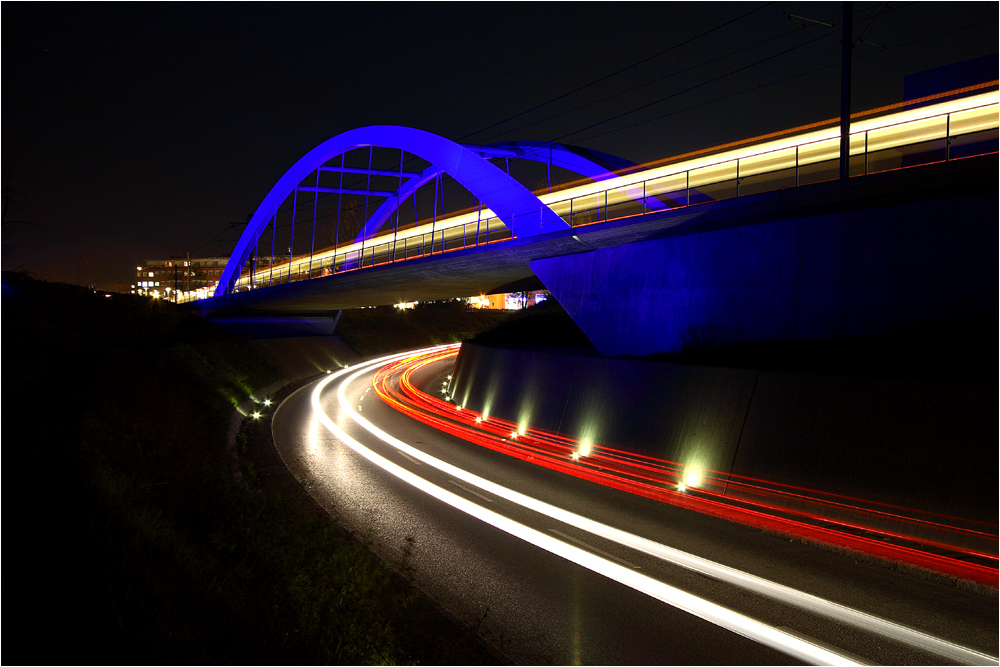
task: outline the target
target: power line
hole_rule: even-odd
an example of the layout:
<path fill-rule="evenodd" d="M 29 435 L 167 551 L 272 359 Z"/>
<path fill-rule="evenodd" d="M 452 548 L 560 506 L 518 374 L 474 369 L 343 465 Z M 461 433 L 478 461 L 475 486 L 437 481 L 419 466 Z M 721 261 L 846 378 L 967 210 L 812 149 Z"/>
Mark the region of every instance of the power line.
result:
<path fill-rule="evenodd" d="M 510 134 L 553 119 L 623 95 L 641 88 L 698 68 L 773 41 L 800 30 L 801 28 L 785 32 L 730 52 L 702 62 L 685 69 L 643 83 L 623 91 L 618 92 L 565 111 L 553 114 L 543 119 L 508 130 L 503 134 Z M 887 3 L 880 8 L 872 8 L 860 11 L 860 15 L 853 23 L 858 24 L 868 20 L 874 13 L 874 18 L 868 26 L 868 30 L 882 14 L 904 8 L 917 3 L 911 2 L 890 7 Z M 822 22 L 811 21 L 810 25 L 820 24 L 828 25 Z M 803 28 L 810 27 L 805 24 L 801 24 Z"/>
<path fill-rule="evenodd" d="M 800 30 L 801 28 L 788 31 L 705 61 L 682 70 L 651 80 L 628 89 L 551 115 L 502 132 L 500 136 L 509 135 L 539 124 L 583 109 L 669 78 L 698 68 L 770 42 Z M 503 124 L 610 78 L 702 37 L 765 8 L 774 3 L 766 3 L 753 10 L 660 52 L 636 62 L 615 72 L 525 111 L 519 113 L 504 120 L 472 133 L 462 139 Z M 877 17 L 884 12 L 899 9 L 916 3 L 910 2 L 890 8 L 887 4 L 880 9 L 870 9 L 862 10 L 862 15 L 855 23 L 867 20 L 874 12 Z"/>
<path fill-rule="evenodd" d="M 586 103 L 574 108 L 565 110 L 536 121 L 505 131 L 504 134 L 511 134 L 553 119 L 563 116 L 635 91 L 641 88 L 661 82 L 667 79 L 687 73 L 723 59 L 731 57 L 749 49 L 755 48 L 801 30 L 799 27 L 724 54 L 691 66 L 645 82 L 632 87 Z"/>
<path fill-rule="evenodd" d="M 773 4 L 768 2 L 737 17 L 716 26 L 654 54 L 568 92 L 564 93 L 538 105 L 461 137 L 458 141 L 464 141 L 476 135 L 554 103 L 616 76 L 697 40 L 745 18 Z"/>
<path fill-rule="evenodd" d="M 770 83 L 712 99 L 698 104 L 616 128 L 584 137 L 579 141 L 587 141 L 621 131 L 626 130 L 723 101 L 765 88 L 781 84 L 839 66 L 839 59 L 829 64 L 774 81 Z M 892 46 L 884 47 L 880 50 L 853 57 L 854 61 L 862 60 L 869 57 L 880 55 L 892 50 L 912 46 L 933 39 L 941 38 L 997 22 L 996 20 L 980 23 L 982 17 L 972 24 L 946 32 L 927 36 Z"/>
<path fill-rule="evenodd" d="M 718 81 L 784 55 L 828 37 L 828 35 L 821 35 L 810 40 L 785 50 L 705 81 L 699 83 L 682 90 L 600 121 L 557 137 L 552 141 L 557 141 L 605 124 L 643 110 Z"/>

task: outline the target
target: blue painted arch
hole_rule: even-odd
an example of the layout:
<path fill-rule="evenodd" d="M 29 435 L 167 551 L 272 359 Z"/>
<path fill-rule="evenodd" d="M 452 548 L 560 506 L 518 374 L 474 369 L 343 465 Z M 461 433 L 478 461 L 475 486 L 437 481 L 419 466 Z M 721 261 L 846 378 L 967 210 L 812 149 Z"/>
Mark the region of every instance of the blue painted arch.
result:
<path fill-rule="evenodd" d="M 469 148 L 429 132 L 401 126 L 369 126 L 345 132 L 323 142 L 301 158 L 278 180 L 258 207 L 237 243 L 220 279 L 215 295 L 220 296 L 230 291 L 261 235 L 267 227 L 275 211 L 304 178 L 333 158 L 352 149 L 369 146 L 398 149 L 412 154 L 430 163 L 435 169 L 448 174 L 491 209 L 518 238 L 570 228 L 568 224 L 545 205 L 530 191 L 495 165 Z"/>
<path fill-rule="evenodd" d="M 611 155 L 567 145 L 550 142 L 523 141 L 483 145 L 464 145 L 469 149 L 483 158 L 512 158 L 537 162 L 559 167 L 597 181 L 606 180 L 617 176 L 614 170 L 636 166 L 631 162 Z M 419 174 L 411 175 L 394 193 L 383 201 L 357 234 L 355 241 L 360 242 L 378 233 L 401 203 L 441 173 L 440 167 L 432 165 Z M 655 207 L 660 203 L 654 200 L 651 206 Z"/>

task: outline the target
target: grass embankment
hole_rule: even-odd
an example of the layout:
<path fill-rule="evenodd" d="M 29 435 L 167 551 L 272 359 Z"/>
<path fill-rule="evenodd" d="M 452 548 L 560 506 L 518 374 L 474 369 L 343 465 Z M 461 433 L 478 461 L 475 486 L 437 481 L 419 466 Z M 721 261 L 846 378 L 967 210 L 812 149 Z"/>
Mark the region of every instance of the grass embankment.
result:
<path fill-rule="evenodd" d="M 15 663 L 335 663 L 472 662 L 491 659 L 474 641 L 455 648 L 452 636 L 431 636 L 409 617 L 417 595 L 323 515 L 302 511 L 301 499 L 263 491 L 248 460 L 235 458 L 225 445 L 226 427 L 235 406 L 253 390 L 277 379 L 276 371 L 243 340 L 234 338 L 172 304 L 121 295 L 105 298 L 75 287 L 33 281 L 21 275 L 4 273 L 3 396 L 7 469 L 5 571 L 8 576 L 8 657 Z"/>

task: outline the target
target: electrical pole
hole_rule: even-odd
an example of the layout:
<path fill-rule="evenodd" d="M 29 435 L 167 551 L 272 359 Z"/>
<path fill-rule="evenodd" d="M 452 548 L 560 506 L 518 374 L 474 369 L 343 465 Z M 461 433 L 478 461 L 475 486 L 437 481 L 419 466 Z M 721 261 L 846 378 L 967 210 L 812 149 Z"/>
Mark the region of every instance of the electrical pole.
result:
<path fill-rule="evenodd" d="M 841 93 L 840 126 L 840 152 L 839 179 L 849 179 L 850 136 L 851 81 L 852 77 L 851 64 L 853 44 L 853 2 L 848 1 L 843 3 L 842 28 L 840 36 L 842 52 Z M 796 15 L 784 12 L 788 18 L 804 25 L 806 22 L 828 26 L 836 30 L 835 24 Z M 868 30 L 860 36 L 863 39 Z M 868 28 L 875 24 L 874 19 Z"/>
<path fill-rule="evenodd" d="M 841 35 L 842 49 L 841 103 L 840 122 L 840 167 L 839 176 L 841 180 L 849 179 L 850 140 L 851 72 L 851 61 L 853 42 L 852 28 L 853 20 L 853 2 L 848 1 L 843 3 L 843 22 Z"/>

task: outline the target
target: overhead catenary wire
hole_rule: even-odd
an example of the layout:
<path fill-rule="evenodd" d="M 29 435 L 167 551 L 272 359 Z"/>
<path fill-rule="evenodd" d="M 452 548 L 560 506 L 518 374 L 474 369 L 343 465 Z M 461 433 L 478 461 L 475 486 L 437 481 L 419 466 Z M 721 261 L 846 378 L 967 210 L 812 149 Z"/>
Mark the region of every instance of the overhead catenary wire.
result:
<path fill-rule="evenodd" d="M 565 93 L 559 95 L 531 108 L 513 115 L 461 137 L 458 141 L 464 141 L 476 135 L 502 125 L 508 122 L 578 93 L 600 83 L 615 77 L 638 66 L 678 49 L 732 24 L 742 20 L 769 6 L 774 3 L 769 2 L 715 26 L 692 37 L 682 41 L 609 74 L 605 75 Z"/>
<path fill-rule="evenodd" d="M 459 140 L 463 141 L 475 135 L 524 116 L 560 100 L 564 99 L 598 84 L 614 78 L 641 65 L 677 49 L 690 44 L 723 28 L 745 19 L 774 3 L 765 3 L 753 9 L 660 51 L 569 91 L 540 104 L 466 135 Z M 759 41 L 752 45 L 735 50 L 723 56 L 717 56 L 666 76 L 662 76 L 626 90 L 611 94 L 600 100 L 588 102 L 577 107 L 531 123 L 503 132 L 505 134 L 527 128 L 553 118 L 562 116 L 610 99 L 673 76 L 687 72 L 787 35 L 797 31 L 793 30 Z M 412 156 L 406 163 L 413 162 Z"/>
<path fill-rule="evenodd" d="M 728 94 L 650 118 L 608 129 L 604 126 L 690 92 L 697 90 L 805 47 L 827 37 L 827 33 L 689 87 L 558 136 L 551 140 L 555 143 L 567 138 L 582 135 L 577 141 L 588 141 L 614 133 L 623 131 L 673 115 L 725 101 L 762 88 L 775 86 L 837 66 L 837 62 L 733 93 Z M 610 81 L 622 74 L 750 16 L 773 4 L 766 3 L 719 25 L 585 84 L 462 137 L 459 141 L 527 116 L 556 102 L 567 99 L 598 84 Z M 570 109 L 506 130 L 502 134 L 515 132 L 592 107 L 670 78 L 711 64 L 794 33 L 799 29 L 763 39 L 752 45 L 736 49 L 724 55 L 715 56 L 691 66 L 609 94 L 596 100 L 589 100 Z M 863 11 L 861 16 L 854 21 L 854 25 L 870 22 L 862 33 L 862 37 L 886 13 L 915 4 L 911 2 L 903 5 L 887 5 Z M 972 25 L 890 47 L 883 47 L 879 53 L 956 33 L 981 25 L 985 14 Z M 326 200 L 328 196 L 317 193 L 310 205 L 315 206 L 318 200 Z M 853 57 L 855 61 L 877 54 L 869 53 Z M 228 228 L 201 247 L 204 247 L 217 240 Z M 329 219 L 332 214 L 319 215 L 318 220 Z M 414 160 L 416 156 L 407 156 L 406 165 Z M 276 227 L 283 228 L 289 225 L 278 223 Z M 391 170 L 385 170 L 385 175 L 392 175 Z M 404 157 L 400 154 L 401 165 Z"/>
<path fill-rule="evenodd" d="M 765 88 L 789 82 L 796 79 L 840 66 L 840 62 L 838 58 L 829 64 L 790 76 L 774 80 L 772 82 L 715 98 L 663 114 L 580 138 L 579 141 L 588 141 L 618 132 L 630 129 L 666 118 L 730 99 Z M 997 23 L 996 20 L 980 23 L 981 18 L 972 24 L 949 31 L 926 36 L 896 45 L 883 47 L 880 50 L 854 56 L 854 62 L 882 54 L 896 49 L 910 47 L 931 40 L 941 38 L 993 23 Z"/>
<path fill-rule="evenodd" d="M 776 40 L 801 30 L 799 27 L 743 47 L 684 68 L 631 87 L 582 104 L 576 107 L 559 112 L 538 120 L 513 128 L 505 130 L 504 134 L 516 133 L 528 128 L 584 109 L 663 81 L 693 71 L 717 61 L 734 56 L 742 52 Z"/>
<path fill-rule="evenodd" d="M 558 141 L 588 130 L 605 124 L 662 103 L 678 96 L 706 86 L 797 50 L 827 37 L 829 35 L 820 35 L 801 44 L 791 47 L 780 52 L 753 62 L 710 79 L 698 83 L 685 89 L 671 94 L 615 115 L 611 117 L 556 137 L 553 141 Z"/>
<path fill-rule="evenodd" d="M 512 134 L 549 120 L 576 112 L 599 103 L 666 79 L 695 69 L 799 31 L 799 28 L 764 39 L 721 56 L 717 56 L 665 76 L 661 76 L 623 91 L 608 95 L 598 100 L 590 101 L 539 120 L 526 123 L 515 128 L 505 129 L 500 136 Z M 692 42 L 765 8 L 774 3 L 767 3 L 732 20 L 715 27 L 662 51 L 566 93 L 560 95 L 530 109 L 523 111 L 468 135 L 461 140 L 528 114 L 541 108 L 617 76 L 637 66 L 648 62 L 677 48 L 688 45 Z M 876 12 L 874 8 L 862 11 L 855 24 L 869 20 L 872 13 L 876 14 L 872 22 L 883 12 L 896 10 L 917 3 L 912 2 L 892 7 L 884 6 Z"/>

